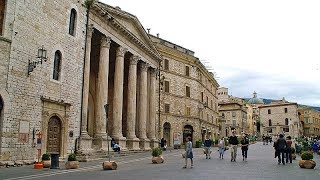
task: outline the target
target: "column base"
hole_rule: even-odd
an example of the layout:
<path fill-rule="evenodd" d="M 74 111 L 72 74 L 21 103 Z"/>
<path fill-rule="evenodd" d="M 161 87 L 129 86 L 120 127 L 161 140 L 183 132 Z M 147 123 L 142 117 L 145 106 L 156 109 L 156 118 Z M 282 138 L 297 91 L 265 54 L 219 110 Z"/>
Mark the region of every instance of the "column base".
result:
<path fill-rule="evenodd" d="M 150 142 L 150 147 L 153 148 L 159 147 L 159 141 L 156 139 L 151 139 Z"/>
<path fill-rule="evenodd" d="M 127 151 L 128 150 L 126 144 L 126 138 L 124 137 L 114 137 L 115 140 L 120 146 L 121 151 Z"/>
<path fill-rule="evenodd" d="M 146 138 L 144 139 L 145 138 L 140 138 L 140 140 L 139 145 L 141 150 L 151 150 L 150 145 L 150 140 Z"/>
<path fill-rule="evenodd" d="M 92 148 L 92 139 L 89 135 L 85 133 L 86 134 L 82 134 L 79 138 L 79 152 L 83 154 L 87 154 L 92 153 L 93 149 Z"/>
<path fill-rule="evenodd" d="M 139 144 L 140 140 L 137 138 L 130 138 L 132 139 L 127 139 L 127 146 L 129 150 L 140 150 Z"/>
<path fill-rule="evenodd" d="M 93 139 L 93 143 L 97 150 L 107 151 L 108 147 L 108 144 L 110 149 L 111 149 L 111 143 L 108 142 L 111 142 L 111 137 L 107 136 L 107 134 L 103 134 L 101 135 L 97 135 L 97 137 Z"/>

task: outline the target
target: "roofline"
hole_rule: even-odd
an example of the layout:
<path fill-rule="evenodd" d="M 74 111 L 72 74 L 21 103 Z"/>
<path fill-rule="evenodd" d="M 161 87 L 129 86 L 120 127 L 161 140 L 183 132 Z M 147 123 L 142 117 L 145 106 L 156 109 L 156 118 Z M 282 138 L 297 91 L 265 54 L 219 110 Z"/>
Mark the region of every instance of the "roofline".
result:
<path fill-rule="evenodd" d="M 282 104 L 274 104 L 262 105 L 258 107 L 261 108 L 265 108 L 270 107 L 283 106 L 294 105 L 298 106 L 298 104 L 296 103 L 286 103 Z"/>

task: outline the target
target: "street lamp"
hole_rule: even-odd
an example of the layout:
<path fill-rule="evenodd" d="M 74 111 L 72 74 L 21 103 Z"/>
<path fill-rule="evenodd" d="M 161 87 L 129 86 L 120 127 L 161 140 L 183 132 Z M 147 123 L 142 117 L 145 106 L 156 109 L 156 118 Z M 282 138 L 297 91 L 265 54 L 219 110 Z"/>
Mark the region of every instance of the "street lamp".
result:
<path fill-rule="evenodd" d="M 43 60 L 45 63 L 47 59 L 47 50 L 43 48 L 45 47 L 42 45 L 41 49 L 38 49 L 37 57 L 35 58 L 39 58 L 35 61 L 32 61 L 32 63 L 29 59 L 28 62 L 28 75 L 30 75 L 30 73 L 34 70 L 32 69 L 36 68 L 37 64 L 42 64 Z"/>

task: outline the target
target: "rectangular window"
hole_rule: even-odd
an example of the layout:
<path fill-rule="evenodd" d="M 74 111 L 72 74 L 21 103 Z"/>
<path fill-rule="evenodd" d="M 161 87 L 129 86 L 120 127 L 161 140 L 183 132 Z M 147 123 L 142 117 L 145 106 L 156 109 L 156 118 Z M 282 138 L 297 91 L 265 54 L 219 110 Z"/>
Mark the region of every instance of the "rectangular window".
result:
<path fill-rule="evenodd" d="M 169 94 L 169 81 L 165 81 L 165 92 L 168 92 Z"/>
<path fill-rule="evenodd" d="M 268 109 L 268 114 L 271 114 L 271 109 Z"/>
<path fill-rule="evenodd" d="M 188 86 L 186 86 L 186 96 L 189 97 L 190 97 L 190 87 Z"/>
<path fill-rule="evenodd" d="M 185 73 L 186 71 L 186 76 L 190 76 L 189 67 L 190 66 L 186 66 L 186 67 L 185 71 L 186 69 Z"/>
<path fill-rule="evenodd" d="M 283 128 L 284 133 L 285 132 L 289 132 L 289 128 Z"/>
<path fill-rule="evenodd" d="M 211 99 L 211 108 L 213 108 L 213 101 Z"/>
<path fill-rule="evenodd" d="M 208 95 L 206 98 L 206 105 L 209 106 L 208 101 Z"/>
<path fill-rule="evenodd" d="M 284 112 L 287 113 L 288 111 L 288 109 L 286 108 L 284 108 Z"/>
<path fill-rule="evenodd" d="M 203 100 L 204 98 L 204 94 L 205 93 L 201 92 L 201 102 L 205 101 Z"/>
<path fill-rule="evenodd" d="M 186 107 L 186 115 L 189 116 L 191 115 L 191 111 L 190 107 Z"/>
<path fill-rule="evenodd" d="M 4 35 L 3 34 L 4 17 L 5 10 L 6 4 L 6 0 L 0 0 L 0 36 Z"/>
<path fill-rule="evenodd" d="M 165 113 L 169 113 L 170 111 L 170 104 L 165 104 Z"/>
<path fill-rule="evenodd" d="M 164 61 L 164 68 L 165 70 L 169 70 L 169 61 L 170 60 L 166 59 Z"/>

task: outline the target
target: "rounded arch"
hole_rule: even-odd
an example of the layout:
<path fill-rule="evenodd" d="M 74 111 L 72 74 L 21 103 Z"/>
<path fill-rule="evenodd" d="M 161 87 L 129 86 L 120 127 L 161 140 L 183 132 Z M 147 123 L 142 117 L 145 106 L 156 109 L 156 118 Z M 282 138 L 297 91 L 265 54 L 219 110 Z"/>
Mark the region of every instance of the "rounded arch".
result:
<path fill-rule="evenodd" d="M 56 50 L 58 51 L 55 51 L 54 57 L 53 70 L 53 74 L 52 78 L 55 80 L 60 81 L 61 79 L 61 70 L 62 58 L 62 54 L 60 50 Z"/>
<path fill-rule="evenodd" d="M 163 137 L 167 142 L 166 144 L 170 146 L 171 144 L 171 124 L 169 122 L 165 122 L 163 125 Z"/>
<path fill-rule="evenodd" d="M 190 137 L 192 142 L 193 138 L 193 133 L 194 129 L 193 131 L 193 126 L 188 124 L 184 126 L 183 131 L 183 143 L 187 142 L 186 141 L 186 138 L 189 137 Z"/>

